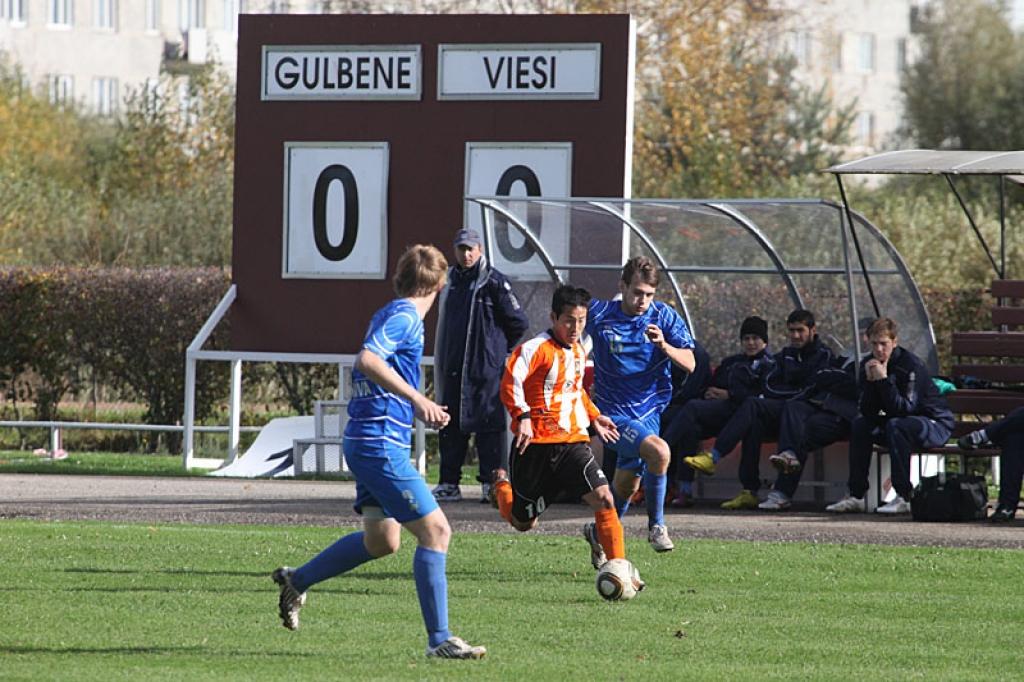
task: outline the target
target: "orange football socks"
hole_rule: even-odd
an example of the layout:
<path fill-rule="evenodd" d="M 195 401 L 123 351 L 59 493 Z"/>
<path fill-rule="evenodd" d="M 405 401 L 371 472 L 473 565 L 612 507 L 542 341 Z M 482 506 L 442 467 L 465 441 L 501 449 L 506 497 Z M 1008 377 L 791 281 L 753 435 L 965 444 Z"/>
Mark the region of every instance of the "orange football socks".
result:
<path fill-rule="evenodd" d="M 498 504 L 499 512 L 503 519 L 510 523 L 513 503 L 513 493 L 511 485 L 508 480 L 498 481 L 495 485 L 495 494 Z"/>
<path fill-rule="evenodd" d="M 608 559 L 625 558 L 625 550 L 623 529 L 617 513 L 615 509 L 603 509 L 595 512 L 596 527 L 598 539 Z"/>

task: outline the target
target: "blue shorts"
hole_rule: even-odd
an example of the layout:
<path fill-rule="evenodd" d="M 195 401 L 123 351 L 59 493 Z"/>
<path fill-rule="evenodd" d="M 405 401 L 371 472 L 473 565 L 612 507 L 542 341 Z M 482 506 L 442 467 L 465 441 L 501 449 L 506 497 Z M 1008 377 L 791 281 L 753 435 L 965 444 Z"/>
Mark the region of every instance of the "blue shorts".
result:
<path fill-rule="evenodd" d="M 423 477 L 415 468 L 411 462 L 409 450 L 391 445 L 380 445 L 372 441 L 354 440 L 345 437 L 343 444 L 345 459 L 356 480 L 356 500 L 354 506 L 356 513 L 363 514 L 363 507 L 380 507 L 385 515 L 401 523 L 417 520 L 439 508 Z"/>
<path fill-rule="evenodd" d="M 612 444 L 604 444 L 605 449 L 613 450 L 617 456 L 616 469 L 636 470 L 638 476 L 642 474 L 644 462 L 639 455 L 640 444 L 649 436 L 660 434 L 660 413 L 653 412 L 644 419 L 640 420 L 624 415 L 607 415 L 615 424 L 619 433 L 619 440 Z"/>

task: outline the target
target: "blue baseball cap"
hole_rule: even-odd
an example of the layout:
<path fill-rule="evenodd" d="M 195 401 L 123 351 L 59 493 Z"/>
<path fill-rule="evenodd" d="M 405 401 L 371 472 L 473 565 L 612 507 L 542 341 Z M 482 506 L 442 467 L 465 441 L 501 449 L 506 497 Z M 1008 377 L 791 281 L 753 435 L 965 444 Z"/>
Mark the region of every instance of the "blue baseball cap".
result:
<path fill-rule="evenodd" d="M 454 246 L 461 246 L 465 245 L 470 246 L 482 246 L 482 240 L 479 234 L 475 230 L 463 229 L 456 233 L 454 242 Z"/>

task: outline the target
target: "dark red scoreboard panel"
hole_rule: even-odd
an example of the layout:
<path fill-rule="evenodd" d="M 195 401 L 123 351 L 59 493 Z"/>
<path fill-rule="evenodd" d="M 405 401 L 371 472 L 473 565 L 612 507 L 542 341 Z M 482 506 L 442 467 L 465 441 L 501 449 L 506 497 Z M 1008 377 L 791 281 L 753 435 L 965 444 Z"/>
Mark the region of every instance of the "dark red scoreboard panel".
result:
<path fill-rule="evenodd" d="M 245 15 L 239 27 L 233 250 L 233 278 L 239 293 L 230 313 L 233 350 L 284 352 L 357 352 L 370 314 L 393 296 L 390 281 L 394 265 L 406 244 L 436 243 L 450 259 L 452 232 L 464 223 L 467 146 L 557 143 L 571 149 L 570 195 L 594 197 L 624 197 L 629 133 L 631 22 L 624 15 L 542 16 L 466 15 L 311 15 L 305 16 Z M 480 83 L 496 92 L 439 97 L 438 45 L 453 49 L 493 49 Z M 594 95 L 536 95 L 552 85 L 567 88 L 573 52 L 558 52 L 579 43 L 598 55 Z M 307 274 L 317 266 L 303 265 L 304 249 L 326 257 L 349 274 Z M 347 96 L 384 85 L 392 94 L 362 99 Z M 428 351 L 432 348 L 433 319 L 427 319 Z M 360 202 L 351 201 L 358 182 Z M 461 81 L 448 65 L 451 82 Z"/>

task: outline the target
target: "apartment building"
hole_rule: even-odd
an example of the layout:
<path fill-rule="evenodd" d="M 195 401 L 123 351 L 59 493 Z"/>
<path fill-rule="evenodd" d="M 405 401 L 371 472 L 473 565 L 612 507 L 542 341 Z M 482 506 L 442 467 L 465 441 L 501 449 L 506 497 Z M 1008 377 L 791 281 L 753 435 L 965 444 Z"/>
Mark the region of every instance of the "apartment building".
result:
<path fill-rule="evenodd" d="M 793 13 L 787 37 L 788 50 L 797 61 L 796 77 L 815 89 L 824 87 L 839 106 L 856 102 L 851 154 L 870 153 L 893 144 L 902 120 L 900 89 L 901 72 L 915 54 L 916 46 L 913 30 L 918 3 L 907 0 L 793 0 L 788 3 Z"/>

